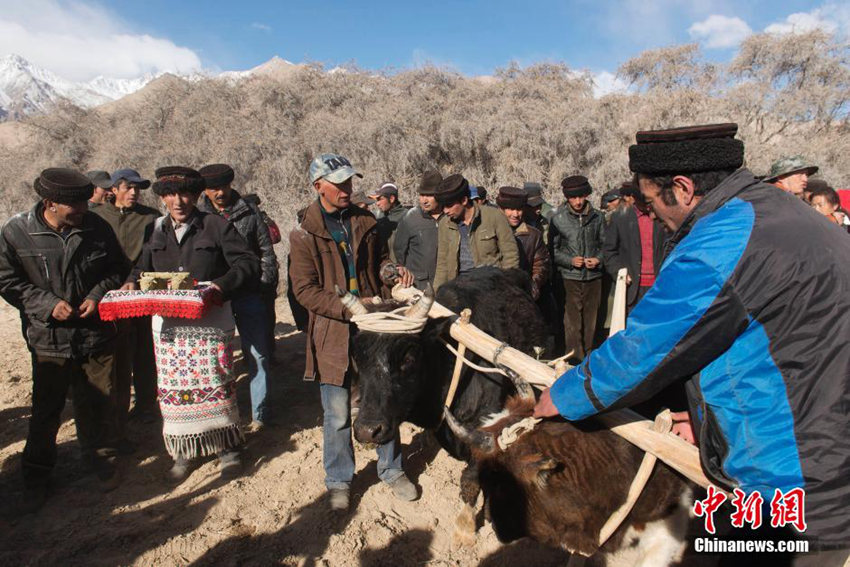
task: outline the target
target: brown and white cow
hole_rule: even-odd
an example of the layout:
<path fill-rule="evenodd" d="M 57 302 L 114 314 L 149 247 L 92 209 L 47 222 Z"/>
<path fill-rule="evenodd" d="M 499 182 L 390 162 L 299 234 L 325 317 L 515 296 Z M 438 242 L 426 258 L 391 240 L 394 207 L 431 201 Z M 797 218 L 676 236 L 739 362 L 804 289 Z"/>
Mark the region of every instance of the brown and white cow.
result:
<path fill-rule="evenodd" d="M 685 538 L 692 499 L 692 485 L 659 461 L 632 511 L 604 545 L 599 546 L 600 530 L 612 514 L 626 501 L 627 493 L 644 455 L 642 451 L 609 430 L 589 421 L 572 423 L 562 420 L 544 420 L 503 450 L 496 440 L 505 429 L 533 415 L 534 395 L 527 383 L 514 376 L 520 395 L 509 399 L 503 412 L 492 416 L 478 430 L 468 431 L 447 411 L 446 420 L 456 435 L 468 442 L 478 464 L 479 478 L 495 531 L 500 541 L 507 542 L 526 537 L 585 556 L 602 553 L 607 561 L 623 554 L 618 563 L 642 566 L 663 566 L 679 561 L 686 546 Z"/>

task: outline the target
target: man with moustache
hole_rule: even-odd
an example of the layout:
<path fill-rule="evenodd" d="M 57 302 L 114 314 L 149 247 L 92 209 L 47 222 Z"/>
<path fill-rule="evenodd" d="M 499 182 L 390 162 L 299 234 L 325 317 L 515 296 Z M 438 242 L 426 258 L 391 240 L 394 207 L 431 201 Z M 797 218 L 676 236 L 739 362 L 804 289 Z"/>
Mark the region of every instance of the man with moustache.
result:
<path fill-rule="evenodd" d="M 25 339 L 32 356 L 32 414 L 22 460 L 23 476 L 27 491 L 25 505 L 32 509 L 39 507 L 47 497 L 49 480 L 57 459 L 56 438 L 68 390 L 72 390 L 77 436 L 87 463 L 95 470 L 105 489 L 116 488 L 118 479 L 114 461 L 114 404 L 112 393 L 115 371 L 114 341 L 116 334 L 115 325 L 101 321 L 96 307 L 106 291 L 119 287 L 126 271 L 125 258 L 111 228 L 102 218 L 88 212 L 88 202 L 94 187 L 86 176 L 72 169 L 50 168 L 43 170 L 33 185 L 40 199 L 30 211 L 16 215 L 6 222 L 0 235 L 0 295 L 20 311 Z"/>

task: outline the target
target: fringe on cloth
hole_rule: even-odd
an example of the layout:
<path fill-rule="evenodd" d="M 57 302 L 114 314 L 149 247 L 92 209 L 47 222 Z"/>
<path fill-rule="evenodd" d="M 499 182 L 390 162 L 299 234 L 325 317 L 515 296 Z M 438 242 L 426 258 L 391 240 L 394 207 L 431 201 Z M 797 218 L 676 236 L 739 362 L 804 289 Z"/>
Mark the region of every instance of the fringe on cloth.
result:
<path fill-rule="evenodd" d="M 164 434 L 164 440 L 167 451 L 172 458 L 192 459 L 217 454 L 232 448 L 238 447 L 244 443 L 244 434 L 238 425 L 233 424 L 226 427 L 205 432 L 180 435 Z"/>

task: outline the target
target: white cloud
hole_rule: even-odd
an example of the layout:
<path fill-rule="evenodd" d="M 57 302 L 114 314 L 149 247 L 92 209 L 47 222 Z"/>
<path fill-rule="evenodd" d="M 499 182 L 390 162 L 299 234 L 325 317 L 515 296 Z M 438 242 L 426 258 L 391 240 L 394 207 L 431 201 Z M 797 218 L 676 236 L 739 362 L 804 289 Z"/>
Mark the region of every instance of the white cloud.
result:
<path fill-rule="evenodd" d="M 266 32 L 270 32 L 272 31 L 272 27 L 268 25 L 262 23 L 256 22 L 252 22 L 250 25 L 252 28 Z"/>
<path fill-rule="evenodd" d="M 595 98 L 599 98 L 608 94 L 617 93 L 622 93 L 626 92 L 628 88 L 628 84 L 614 74 L 608 71 L 590 72 L 590 77 L 593 82 L 593 94 Z"/>
<path fill-rule="evenodd" d="M 838 33 L 846 35 L 850 34 L 850 4 L 840 4 L 828 3 L 809 12 L 800 12 L 791 14 L 782 21 L 773 23 L 765 28 L 765 32 L 775 34 L 804 33 L 819 29 L 829 33 Z"/>
<path fill-rule="evenodd" d="M 731 17 L 720 15 L 712 15 L 704 20 L 693 24 L 688 30 L 689 35 L 694 39 L 703 43 L 705 47 L 714 49 L 730 48 L 735 47 L 742 41 L 752 34 L 752 30 L 746 22 L 738 17 Z"/>
<path fill-rule="evenodd" d="M 132 78 L 148 73 L 167 71 L 183 73 L 200 70 L 201 64 L 199 56 L 189 48 L 179 46 L 167 39 L 135 33 L 132 26 L 100 5 L 66 0 L 0 0 L 0 54 L 17 53 L 33 63 L 49 70 L 66 79 L 82 81 L 102 75 L 118 78 Z"/>

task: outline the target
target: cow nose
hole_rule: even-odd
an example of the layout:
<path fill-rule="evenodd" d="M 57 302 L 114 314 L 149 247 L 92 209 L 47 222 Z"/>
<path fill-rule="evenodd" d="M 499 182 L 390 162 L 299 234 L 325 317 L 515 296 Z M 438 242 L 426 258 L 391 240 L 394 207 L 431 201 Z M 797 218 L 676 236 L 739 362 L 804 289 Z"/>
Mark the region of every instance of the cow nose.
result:
<path fill-rule="evenodd" d="M 359 418 L 355 424 L 355 436 L 360 443 L 375 443 L 379 444 L 383 442 L 387 429 L 387 425 L 379 421 L 365 421 Z"/>

